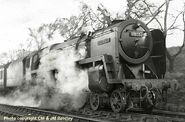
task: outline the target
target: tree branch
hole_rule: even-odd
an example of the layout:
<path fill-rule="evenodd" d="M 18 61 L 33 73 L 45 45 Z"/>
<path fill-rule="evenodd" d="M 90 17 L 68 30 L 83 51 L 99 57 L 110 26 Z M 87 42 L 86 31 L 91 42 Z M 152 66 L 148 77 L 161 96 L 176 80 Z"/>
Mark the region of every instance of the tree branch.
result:
<path fill-rule="evenodd" d="M 164 20 L 164 34 L 166 38 L 167 32 L 167 16 L 168 18 L 167 14 L 168 16 L 168 11 L 170 0 L 165 0 L 166 7 L 165 11 Z"/>
<path fill-rule="evenodd" d="M 160 9 L 166 4 L 164 3 L 154 12 L 155 14 L 149 22 L 147 22 L 147 24 L 145 25 L 147 25 L 155 19 L 156 17 L 161 11 Z"/>
<path fill-rule="evenodd" d="M 184 45 L 185 41 L 185 3 L 184 6 L 184 11 L 179 14 L 178 16 L 182 14 L 184 27 L 183 33 L 184 31 L 183 43 L 181 47 L 180 45 L 178 52 L 175 54 L 171 56 L 167 50 L 168 53 L 167 54 L 168 59 L 169 58 L 174 58 L 178 56 L 182 51 L 184 47 L 185 43 Z M 176 16 L 176 18 L 177 18 L 177 17 Z"/>
<path fill-rule="evenodd" d="M 127 19 L 131 18 L 130 14 L 134 5 L 140 0 L 137 0 L 133 3 L 128 0 L 127 1 L 128 5 L 127 3 L 128 8 L 126 12 L 125 11 L 126 17 Z"/>
<path fill-rule="evenodd" d="M 142 2 L 144 2 L 148 9 L 151 15 L 152 15 L 159 25 L 162 31 L 163 29 L 163 28 L 161 24 L 157 18 L 156 19 L 157 14 L 155 17 L 154 12 L 153 14 L 149 6 L 146 2 L 145 0 Z"/>
<path fill-rule="evenodd" d="M 156 17 L 161 11 L 158 11 L 152 18 L 152 19 L 147 22 L 146 25 L 150 24 Z"/>
<path fill-rule="evenodd" d="M 171 25 L 167 30 L 167 31 L 172 29 L 174 26 L 176 22 L 179 17 L 183 12 L 180 12 L 175 18 L 172 24 Z"/>

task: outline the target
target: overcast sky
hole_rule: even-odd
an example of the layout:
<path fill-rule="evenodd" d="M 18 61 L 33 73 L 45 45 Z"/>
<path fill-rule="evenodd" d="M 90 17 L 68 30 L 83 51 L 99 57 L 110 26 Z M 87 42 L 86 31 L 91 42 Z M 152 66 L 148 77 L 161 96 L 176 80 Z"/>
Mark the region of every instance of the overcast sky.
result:
<path fill-rule="evenodd" d="M 80 0 L 4 0 L 0 0 L 0 17 L 1 15 L 0 22 L 0 53 L 9 51 L 9 50 L 17 48 L 17 46 L 28 38 L 28 27 L 32 27 L 30 28 L 37 27 L 44 23 L 48 23 L 53 22 L 57 17 L 62 18 L 69 17 L 72 15 L 77 15 L 79 12 L 79 4 Z M 116 13 L 119 11 L 125 12 L 123 11 L 125 8 L 126 4 L 125 0 L 81 0 L 87 3 L 94 9 L 96 9 L 98 4 L 101 3 L 112 13 Z M 167 46 L 178 45 L 182 42 L 179 41 L 174 43 L 174 41 L 169 41 Z M 173 0 L 176 1 L 171 5 L 175 6 L 178 10 L 180 0 Z M 161 0 L 152 0 L 155 1 L 163 1 Z M 179 39 L 182 36 L 178 36 Z"/>

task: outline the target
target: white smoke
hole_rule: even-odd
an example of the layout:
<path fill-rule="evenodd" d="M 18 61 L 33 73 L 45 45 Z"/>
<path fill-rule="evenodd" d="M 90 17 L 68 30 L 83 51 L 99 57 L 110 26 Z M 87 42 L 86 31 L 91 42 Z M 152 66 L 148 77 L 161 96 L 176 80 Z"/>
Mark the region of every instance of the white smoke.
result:
<path fill-rule="evenodd" d="M 24 93 L 23 91 L 17 90 L 16 91 L 6 96 L 1 96 L 0 99 L 1 100 L 0 103 L 2 104 L 6 104 L 18 106 L 23 106 L 38 107 L 40 105 L 40 101 L 35 100 L 35 96 L 34 96 L 30 93 L 28 92 Z"/>
<path fill-rule="evenodd" d="M 67 48 L 69 49 L 59 50 L 53 50 L 50 52 L 44 52 L 44 50 L 41 56 L 41 58 L 36 80 L 30 82 L 26 81 L 24 86 L 23 86 L 12 93 L 5 97 L 0 97 L 1 101 L 1 103 L 14 105 L 29 106 L 46 108 L 53 109 L 77 110 L 83 106 L 85 104 L 87 95 L 85 91 L 88 89 L 88 79 L 87 72 L 84 70 L 77 68 L 76 67 L 76 61 L 82 58 L 84 58 L 85 54 L 85 48 L 81 48 L 77 51 L 73 48 Z M 57 73 L 53 73 L 53 71 L 57 71 Z"/>
<path fill-rule="evenodd" d="M 76 68 L 76 61 L 83 57 L 80 53 L 77 54 L 75 50 L 73 48 L 69 48 L 62 51 L 60 50 L 55 50 L 47 54 L 43 54 L 42 58 L 41 59 L 41 64 L 39 67 L 38 77 L 37 81 L 42 81 L 44 86 L 44 92 L 45 90 L 44 96 L 41 96 L 41 107 L 44 107 L 58 109 L 58 108 L 77 109 L 83 106 L 86 100 L 86 94 L 82 91 L 86 89 L 87 89 L 87 72 Z M 59 72 L 55 74 L 51 72 L 55 70 Z M 80 50 L 83 52 L 85 51 Z"/>

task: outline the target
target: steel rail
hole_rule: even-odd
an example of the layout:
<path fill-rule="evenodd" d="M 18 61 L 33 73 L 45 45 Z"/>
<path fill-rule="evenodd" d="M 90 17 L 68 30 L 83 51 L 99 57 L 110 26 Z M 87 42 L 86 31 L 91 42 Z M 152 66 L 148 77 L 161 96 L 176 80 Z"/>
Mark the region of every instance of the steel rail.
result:
<path fill-rule="evenodd" d="M 72 122 L 82 122 L 80 121 L 87 122 L 129 122 L 146 121 L 146 119 L 154 121 L 160 120 L 164 120 L 170 122 L 174 121 L 179 122 L 184 122 L 185 120 L 185 113 L 181 112 L 177 112 L 158 110 L 154 110 L 150 113 L 147 113 L 145 112 L 141 109 L 135 109 L 131 110 L 127 113 L 116 113 L 108 111 L 93 111 L 89 109 L 83 111 L 71 112 L 65 112 L 50 110 L 43 109 L 39 108 L 22 106 L 15 106 L 0 104 L 0 114 L 14 116 L 35 116 L 33 115 L 37 116 L 41 115 L 42 116 L 52 116 L 67 117 L 72 118 Z"/>
<path fill-rule="evenodd" d="M 14 106 L 2 104 L 0 104 L 0 114 L 3 113 L 5 113 L 8 117 L 9 115 L 11 116 L 15 116 L 20 117 L 36 115 L 39 116 L 39 115 L 46 116 L 55 117 L 53 116 L 61 117 L 65 117 L 72 118 L 72 122 L 74 121 L 77 122 L 75 121 L 82 122 L 80 121 L 87 122 L 114 122 L 114 121 L 102 119 L 87 117 L 76 115 L 69 114 L 57 112 L 53 111 L 45 110 L 38 108 L 29 107 L 21 106 Z M 26 113 L 28 114 L 25 114 Z"/>

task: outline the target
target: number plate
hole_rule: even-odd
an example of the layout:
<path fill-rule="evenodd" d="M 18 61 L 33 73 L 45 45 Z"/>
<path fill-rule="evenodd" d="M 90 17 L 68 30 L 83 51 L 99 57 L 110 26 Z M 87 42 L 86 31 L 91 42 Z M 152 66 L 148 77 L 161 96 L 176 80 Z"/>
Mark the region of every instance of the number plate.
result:
<path fill-rule="evenodd" d="M 130 36 L 133 37 L 143 37 L 144 36 L 143 32 L 130 32 Z"/>

